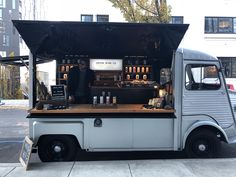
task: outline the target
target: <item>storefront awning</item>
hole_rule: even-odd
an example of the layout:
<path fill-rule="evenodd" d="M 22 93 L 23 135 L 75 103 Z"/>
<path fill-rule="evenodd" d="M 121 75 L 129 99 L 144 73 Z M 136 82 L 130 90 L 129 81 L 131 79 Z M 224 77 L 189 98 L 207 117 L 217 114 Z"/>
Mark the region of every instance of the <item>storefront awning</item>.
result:
<path fill-rule="evenodd" d="M 13 23 L 17 29 L 32 53 L 38 57 L 47 57 L 59 59 L 65 57 L 65 55 L 69 55 L 88 56 L 88 58 L 123 58 L 126 56 L 146 56 L 149 58 L 160 58 L 164 60 L 167 58 L 171 58 L 174 49 L 176 50 L 184 35 L 188 27 L 188 24 L 173 24 L 127 23 L 100 23 L 94 22 L 90 23 L 86 22 L 61 22 L 39 21 L 31 21 L 13 20 Z"/>

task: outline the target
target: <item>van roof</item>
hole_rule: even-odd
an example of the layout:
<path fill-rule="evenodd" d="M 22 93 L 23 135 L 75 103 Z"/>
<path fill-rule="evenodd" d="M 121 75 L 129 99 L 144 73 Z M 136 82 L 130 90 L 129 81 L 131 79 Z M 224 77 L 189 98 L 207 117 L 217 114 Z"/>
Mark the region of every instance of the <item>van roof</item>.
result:
<path fill-rule="evenodd" d="M 215 57 L 209 54 L 199 51 L 190 49 L 182 48 L 178 48 L 177 52 L 178 52 L 182 54 L 183 54 L 183 59 L 186 60 L 214 60 L 212 61 L 218 60 L 217 57 Z"/>
<path fill-rule="evenodd" d="M 87 56 L 89 58 L 123 58 L 126 56 L 144 56 L 150 58 L 160 58 L 164 64 L 165 63 L 170 64 L 172 59 L 173 51 L 177 49 L 188 27 L 188 24 L 162 24 L 140 23 L 114 23 L 110 22 L 106 23 L 92 22 L 72 22 L 38 21 L 13 20 L 14 25 L 33 54 L 42 58 L 56 58 L 58 59 L 63 58 L 67 55 Z"/>

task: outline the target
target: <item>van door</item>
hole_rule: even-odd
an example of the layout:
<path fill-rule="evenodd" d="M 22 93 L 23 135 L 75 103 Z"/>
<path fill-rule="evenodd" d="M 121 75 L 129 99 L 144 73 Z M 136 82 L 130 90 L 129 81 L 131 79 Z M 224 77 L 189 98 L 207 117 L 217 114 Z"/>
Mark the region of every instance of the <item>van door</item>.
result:
<path fill-rule="evenodd" d="M 219 62 L 208 62 L 207 64 L 203 64 L 198 62 L 194 62 L 185 64 L 184 81 L 185 81 L 183 89 L 183 106 L 182 108 L 183 116 L 191 116 L 202 115 L 206 116 L 211 119 L 218 122 L 222 128 L 226 128 L 233 124 L 233 117 L 232 112 L 230 107 L 230 103 L 228 98 L 223 80 L 222 74 L 219 70 Z"/>

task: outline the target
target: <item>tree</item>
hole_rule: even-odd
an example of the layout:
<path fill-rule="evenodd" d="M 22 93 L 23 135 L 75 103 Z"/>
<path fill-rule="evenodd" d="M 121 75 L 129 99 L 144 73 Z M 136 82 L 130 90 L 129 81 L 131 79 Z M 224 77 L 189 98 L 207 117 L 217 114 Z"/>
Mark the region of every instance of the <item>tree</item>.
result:
<path fill-rule="evenodd" d="M 109 0 L 113 5 L 113 7 L 118 8 L 119 8 L 125 19 L 129 22 L 138 22 L 157 23 L 169 23 L 170 20 L 171 6 L 167 5 L 167 4 L 166 0 Z"/>

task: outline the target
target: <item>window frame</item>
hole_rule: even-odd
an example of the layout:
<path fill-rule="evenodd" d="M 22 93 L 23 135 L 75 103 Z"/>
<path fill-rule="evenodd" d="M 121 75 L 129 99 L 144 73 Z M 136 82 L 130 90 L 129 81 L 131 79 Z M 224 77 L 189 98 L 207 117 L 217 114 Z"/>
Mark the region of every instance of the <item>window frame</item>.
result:
<path fill-rule="evenodd" d="M 93 15 L 91 14 L 81 14 L 81 22 L 93 22 Z M 83 21 L 83 17 L 91 17 L 92 21 Z"/>
<path fill-rule="evenodd" d="M 236 34 L 236 17 L 221 17 L 209 16 L 205 16 L 204 27 L 204 33 L 207 34 Z M 222 19 L 227 19 L 230 21 L 229 25 L 232 25 L 228 28 L 230 29 L 228 32 L 223 30 L 224 29 L 220 27 L 220 20 L 224 20 Z"/>
<path fill-rule="evenodd" d="M 185 73 L 184 71 L 185 75 L 184 86 L 186 90 L 191 91 L 214 91 L 219 90 L 222 86 L 222 84 L 219 73 L 220 71 L 216 64 L 210 64 L 212 63 L 204 64 L 194 63 L 191 63 L 187 64 L 186 63 L 185 69 Z M 187 88 L 187 84 L 186 86 L 187 81 L 187 77 L 188 73 L 187 72 L 187 68 L 189 65 L 191 66 L 195 66 L 193 65 L 200 67 L 207 67 L 214 66 L 216 68 L 217 72 L 217 76 L 219 81 L 219 85 L 216 87 L 218 88 L 214 88 L 212 87 L 211 89 L 207 88 L 209 89 L 205 88 L 206 89 L 202 88 L 194 89 Z M 216 85 L 218 84 L 205 83 L 195 83 L 195 84 L 200 86 L 200 84 L 202 84 L 202 87 L 204 84 L 210 86 Z M 205 78 L 199 78 L 202 80 Z M 191 71 L 192 74 L 192 67 L 190 71 Z M 190 83 L 190 78 L 189 81 Z M 205 76 L 205 73 L 204 74 Z"/>
<path fill-rule="evenodd" d="M 109 15 L 105 15 L 97 14 L 96 17 L 96 21 L 101 23 L 103 22 L 107 23 L 105 22 L 109 22 Z M 98 18 L 100 17 L 105 18 L 103 17 L 107 18 L 107 21 L 98 21 Z"/>
<path fill-rule="evenodd" d="M 184 22 L 184 16 L 171 16 L 170 21 L 169 23 L 172 24 L 183 24 Z M 175 23 L 175 20 L 173 19 L 177 19 L 181 21 L 181 23 Z"/>

